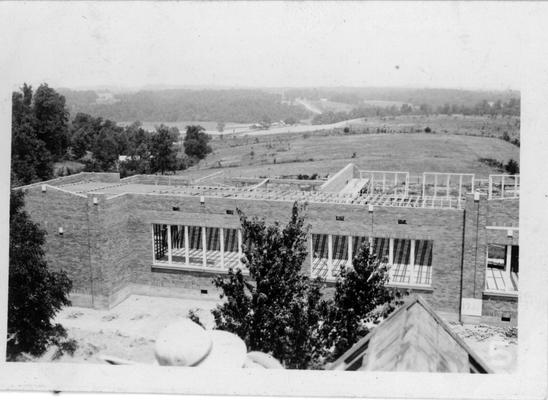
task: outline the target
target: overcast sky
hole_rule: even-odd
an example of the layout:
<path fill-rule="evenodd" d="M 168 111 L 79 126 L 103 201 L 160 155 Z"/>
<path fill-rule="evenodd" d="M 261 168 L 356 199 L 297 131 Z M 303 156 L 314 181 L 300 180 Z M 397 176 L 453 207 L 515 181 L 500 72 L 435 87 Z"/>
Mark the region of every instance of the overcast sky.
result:
<path fill-rule="evenodd" d="M 519 7 L 515 4 L 425 3 L 238 3 L 211 2 L 207 3 L 108 3 L 59 2 L 55 3 L 0 4 L 0 42 L 2 46 L 0 72 L 16 88 L 26 81 L 35 84 L 46 82 L 55 87 L 81 87 L 103 85 L 138 87 L 146 85 L 285 86 L 388 86 L 500 89 L 520 89 L 520 54 L 527 30 L 523 17 L 534 18 L 534 5 Z"/>

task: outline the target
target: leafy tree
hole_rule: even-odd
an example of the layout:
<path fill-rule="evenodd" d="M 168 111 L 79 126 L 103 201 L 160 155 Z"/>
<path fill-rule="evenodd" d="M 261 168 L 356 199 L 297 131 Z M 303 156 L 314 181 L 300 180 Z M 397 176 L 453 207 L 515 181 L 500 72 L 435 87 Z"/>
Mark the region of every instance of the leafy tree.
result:
<path fill-rule="evenodd" d="M 103 122 L 101 118 L 92 117 L 90 114 L 78 113 L 73 120 L 69 131 L 70 141 L 73 156 L 77 159 L 84 157 L 88 151 L 91 151 L 95 138 L 98 134 L 103 124 Z"/>
<path fill-rule="evenodd" d="M 65 351 L 73 352 L 75 348 L 75 342 L 66 339 L 68 334 L 61 325 L 52 322 L 55 315 L 63 306 L 71 305 L 67 296 L 71 289 L 71 282 L 65 273 L 50 271 L 44 258 L 45 231 L 31 221 L 27 213 L 23 210 L 24 204 L 24 194 L 20 191 L 12 191 L 10 201 L 9 279 L 7 360 L 16 360 L 21 353 L 29 353 L 35 356 L 42 354 L 50 344 L 59 346 L 59 352 Z"/>
<path fill-rule="evenodd" d="M 151 172 L 161 172 L 162 176 L 167 171 L 175 171 L 178 165 L 176 156 L 177 152 L 174 142 L 178 140 L 179 132 L 177 128 L 173 129 L 168 128 L 167 126 L 162 125 L 157 128 L 156 134 L 152 135 L 150 142 L 151 162 Z"/>
<path fill-rule="evenodd" d="M 56 160 L 61 159 L 65 154 L 69 143 L 68 132 L 68 121 L 69 113 L 65 106 L 65 98 L 45 83 L 39 86 L 34 95 L 33 101 L 34 123 L 37 138 L 43 141 L 47 149 L 49 150 Z"/>
<path fill-rule="evenodd" d="M 185 154 L 192 158 L 199 160 L 204 159 L 212 150 L 208 143 L 212 139 L 209 135 L 205 133 L 204 128 L 198 125 L 187 126 L 186 134 L 183 142 Z"/>
<path fill-rule="evenodd" d="M 118 144 L 115 139 L 114 132 L 109 126 L 102 128 L 97 136 L 95 137 L 91 148 L 94 160 L 100 171 L 108 171 L 112 169 L 119 156 L 118 148 Z"/>
<path fill-rule="evenodd" d="M 21 92 L 14 92 L 12 95 L 12 131 L 11 154 L 11 166 L 12 186 L 32 183 L 37 181 L 50 179 L 53 175 L 53 165 L 51 153 L 46 147 L 45 143 L 36 136 L 36 125 L 32 102 L 33 96 L 32 88 L 24 83 Z"/>
<path fill-rule="evenodd" d="M 227 301 L 213 310 L 216 328 L 233 332 L 244 340 L 249 350 L 258 350 L 272 354 L 288 368 L 306 368 L 317 364 L 323 349 L 319 333 L 322 311 L 325 301 L 321 298 L 320 281 L 312 281 L 300 271 L 307 254 L 307 233 L 308 227 L 304 226 L 303 208 L 294 203 L 290 219 L 286 226 L 282 227 L 277 223 L 268 226 L 263 219 L 248 218 L 238 209 L 242 227 L 244 247 L 243 263 L 249 270 L 249 277 L 244 276 L 240 269 L 230 269 L 227 276 L 219 276 L 214 279 L 214 284 L 222 290 L 222 295 Z"/>
<path fill-rule="evenodd" d="M 351 268 L 341 268 L 341 273 L 336 283 L 334 296 L 325 309 L 326 313 L 322 327 L 322 335 L 325 341 L 326 348 L 331 350 L 327 360 L 333 361 L 341 355 L 369 332 L 368 324 L 377 323 L 380 316 L 387 316 L 399 301 L 400 293 L 392 291 L 385 287 L 388 280 L 387 265 L 381 264 L 366 242 L 356 253 Z"/>

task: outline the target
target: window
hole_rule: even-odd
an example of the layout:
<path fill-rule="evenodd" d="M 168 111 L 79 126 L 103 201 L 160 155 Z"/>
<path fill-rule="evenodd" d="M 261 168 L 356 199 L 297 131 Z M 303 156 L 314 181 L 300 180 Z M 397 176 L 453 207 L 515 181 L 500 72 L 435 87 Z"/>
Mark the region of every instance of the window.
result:
<path fill-rule="evenodd" d="M 396 285 L 431 286 L 432 265 L 433 241 L 427 240 L 401 239 L 395 238 L 390 240 L 388 253 L 389 275 L 389 283 Z"/>
<path fill-rule="evenodd" d="M 312 253 L 311 257 L 312 267 L 312 276 L 316 277 L 327 278 L 329 270 L 329 252 L 328 245 L 330 235 L 320 234 L 312 234 Z"/>
<path fill-rule="evenodd" d="M 237 229 L 230 229 L 226 228 L 157 224 L 153 224 L 152 228 L 153 234 L 153 263 L 178 267 L 186 267 L 194 269 L 224 269 L 233 268 L 241 265 L 241 232 Z"/>
<path fill-rule="evenodd" d="M 348 236 L 334 235 L 332 238 L 333 251 L 332 252 L 332 271 L 331 276 L 335 277 L 339 276 L 341 267 L 346 266 L 349 260 L 349 245 Z"/>
<path fill-rule="evenodd" d="M 163 262 L 167 263 L 168 261 L 167 251 L 168 251 L 167 229 L 167 225 L 154 224 L 153 229 L 153 233 L 154 255 L 154 260 L 157 262 Z"/>
<path fill-rule="evenodd" d="M 224 264 L 225 268 L 237 268 L 240 264 L 241 255 L 239 250 L 240 248 L 239 243 L 241 242 L 241 238 L 238 237 L 240 232 L 236 229 L 228 229 L 223 229 L 224 254 L 223 252 Z"/>
<path fill-rule="evenodd" d="M 500 293 L 517 292 L 518 290 L 519 262 L 519 246 L 513 245 L 488 244 L 487 249 L 485 288 L 488 291 Z"/>

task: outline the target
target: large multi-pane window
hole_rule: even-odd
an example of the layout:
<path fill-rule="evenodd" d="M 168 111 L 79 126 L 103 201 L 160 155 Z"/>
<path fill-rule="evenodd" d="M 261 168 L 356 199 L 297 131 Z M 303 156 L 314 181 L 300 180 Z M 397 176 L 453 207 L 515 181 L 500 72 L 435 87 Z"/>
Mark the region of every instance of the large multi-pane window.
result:
<path fill-rule="evenodd" d="M 486 276 L 485 282 L 486 290 L 496 292 L 518 292 L 519 262 L 519 246 L 515 245 L 488 244 L 487 249 Z"/>
<path fill-rule="evenodd" d="M 312 275 L 321 277 L 328 280 L 334 280 L 340 273 L 341 267 L 351 266 L 353 258 L 363 244 L 367 242 L 372 246 L 371 250 L 375 259 L 389 266 L 389 283 L 394 284 L 427 286 L 431 285 L 432 263 L 433 242 L 429 240 L 420 240 L 378 237 L 370 239 L 362 236 L 353 236 L 322 234 L 312 234 L 311 251 L 312 255 L 311 259 Z"/>
<path fill-rule="evenodd" d="M 241 266 L 241 232 L 236 229 L 232 229 L 216 227 L 209 227 L 178 225 L 153 224 L 152 228 L 153 234 L 154 264 L 163 264 L 173 266 L 203 269 L 226 269 Z"/>

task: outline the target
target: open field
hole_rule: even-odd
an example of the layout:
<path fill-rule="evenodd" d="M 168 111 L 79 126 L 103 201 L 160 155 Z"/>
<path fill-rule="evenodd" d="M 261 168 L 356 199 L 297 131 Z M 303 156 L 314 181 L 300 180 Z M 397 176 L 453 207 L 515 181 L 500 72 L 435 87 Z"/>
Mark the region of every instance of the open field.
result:
<path fill-rule="evenodd" d="M 478 158 L 493 158 L 505 163 L 512 158 L 519 162 L 519 148 L 509 143 L 496 138 L 456 135 L 419 133 L 417 134 L 382 134 L 311 136 L 280 136 L 270 139 L 266 137 L 241 139 L 230 141 L 214 140 L 214 153 L 207 157 L 199 166 L 200 171 L 183 171 L 191 176 L 202 176 L 222 169 L 228 175 L 258 176 L 304 174 L 316 173 L 323 175 L 333 173 L 352 161 L 363 169 L 408 171 L 415 175 L 427 171 L 476 173 L 480 178 L 499 171 L 480 162 Z"/>
<path fill-rule="evenodd" d="M 59 362 L 84 363 L 102 363 L 100 355 L 108 355 L 146 364 L 152 364 L 154 360 L 154 346 L 157 335 L 164 327 L 180 318 L 185 318 L 190 310 L 195 310 L 207 328 L 213 328 L 213 319 L 210 312 L 217 304 L 216 300 L 191 298 L 170 298 L 139 296 L 133 295 L 111 310 L 97 310 L 75 307 L 65 307 L 55 319 L 67 329 L 69 337 L 77 341 L 78 348 L 73 356 L 65 355 L 54 361 Z M 507 337 L 505 329 L 486 326 L 463 325 L 453 322 L 449 326 L 497 372 L 514 372 L 516 367 L 517 338 Z M 37 361 L 49 361 L 53 352 L 48 352 Z"/>

